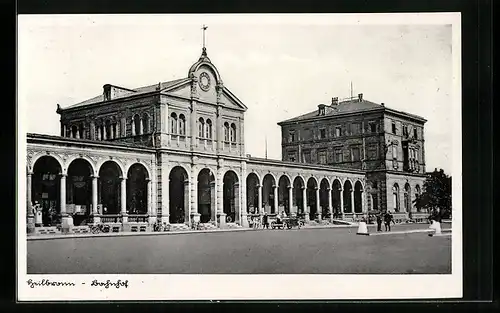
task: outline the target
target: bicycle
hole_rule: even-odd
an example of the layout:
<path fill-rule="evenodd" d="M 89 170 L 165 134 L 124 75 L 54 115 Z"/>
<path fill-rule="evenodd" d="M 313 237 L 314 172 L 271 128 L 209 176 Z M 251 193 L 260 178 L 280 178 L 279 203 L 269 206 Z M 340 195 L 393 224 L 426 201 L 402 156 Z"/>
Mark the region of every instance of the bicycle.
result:
<path fill-rule="evenodd" d="M 97 224 L 95 225 L 90 225 L 90 230 L 92 234 L 105 233 L 109 233 L 110 231 L 110 226 L 105 224 Z"/>

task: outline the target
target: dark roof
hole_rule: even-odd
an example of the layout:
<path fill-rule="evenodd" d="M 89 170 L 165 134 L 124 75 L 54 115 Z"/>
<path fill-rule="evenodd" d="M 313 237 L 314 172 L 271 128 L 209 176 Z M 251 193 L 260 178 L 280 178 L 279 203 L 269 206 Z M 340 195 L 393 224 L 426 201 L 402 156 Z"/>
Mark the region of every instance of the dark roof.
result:
<path fill-rule="evenodd" d="M 384 107 L 382 105 L 365 100 L 360 101 L 356 98 L 355 100 L 350 100 L 341 102 L 337 105 L 329 105 L 325 106 L 325 116 L 332 116 L 350 113 L 360 112 Z M 318 111 L 317 109 L 311 112 L 280 122 L 281 123 L 297 122 L 305 120 L 312 119 L 318 116 Z"/>
<path fill-rule="evenodd" d="M 115 97 L 114 99 L 123 98 L 129 97 L 129 96 L 142 94 L 152 92 L 157 90 L 158 84 L 157 82 L 156 84 L 137 88 L 133 89 L 130 93 L 123 94 Z M 61 109 L 67 109 L 85 106 L 98 103 L 104 101 L 103 93 L 99 95 L 94 97 L 81 102 Z M 161 82 L 161 89 L 167 88 L 172 86 L 184 80 L 188 80 L 188 78 L 183 78 L 179 79 L 165 82 Z"/>
<path fill-rule="evenodd" d="M 338 105 L 325 105 L 325 115 L 320 117 L 325 117 L 332 116 L 369 111 L 373 111 L 378 109 L 382 110 L 396 114 L 401 114 L 415 119 L 420 120 L 425 122 L 426 120 L 420 116 L 392 109 L 380 104 L 365 100 L 359 101 L 357 98 L 355 99 L 339 102 Z M 278 123 L 280 125 L 286 123 L 290 123 L 313 119 L 320 116 L 318 114 L 318 109 L 313 111 L 306 114 L 295 117 Z"/>

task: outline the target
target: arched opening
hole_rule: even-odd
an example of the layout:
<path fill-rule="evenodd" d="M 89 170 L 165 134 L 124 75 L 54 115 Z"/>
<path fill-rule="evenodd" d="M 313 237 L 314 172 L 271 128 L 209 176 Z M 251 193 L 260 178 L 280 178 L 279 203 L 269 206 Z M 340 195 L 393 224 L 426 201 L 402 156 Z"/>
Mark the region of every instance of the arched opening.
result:
<path fill-rule="evenodd" d="M 274 177 L 270 174 L 266 174 L 263 179 L 262 190 L 262 206 L 265 212 L 269 214 L 274 214 L 276 210 L 275 206 L 274 205 L 274 190 L 276 183 Z"/>
<path fill-rule="evenodd" d="M 407 182 L 404 187 L 404 208 L 405 212 L 409 213 L 411 210 L 411 189 L 409 184 Z"/>
<path fill-rule="evenodd" d="M 134 114 L 133 120 L 134 134 L 136 135 L 140 135 L 141 133 L 141 120 L 139 115 L 137 113 L 135 116 Z"/>
<path fill-rule="evenodd" d="M 352 202 L 351 195 L 353 191 L 351 182 L 347 180 L 344 184 L 343 192 L 343 196 L 344 212 L 347 213 L 352 213 Z"/>
<path fill-rule="evenodd" d="M 206 122 L 206 135 L 205 137 L 209 139 L 212 139 L 212 121 L 209 119 L 207 119 Z"/>
<path fill-rule="evenodd" d="M 420 198 L 421 194 L 421 190 L 419 185 L 416 185 L 415 190 L 415 198 L 418 199 Z M 421 205 L 417 204 L 416 206 L 416 210 L 417 212 L 421 212 Z"/>
<path fill-rule="evenodd" d="M 173 134 L 177 134 L 177 117 L 176 113 L 172 112 L 170 118 L 170 133 Z"/>
<path fill-rule="evenodd" d="M 148 114 L 146 113 L 144 113 L 143 116 L 143 129 L 142 133 L 145 134 L 151 133 L 150 132 L 150 119 Z"/>
<path fill-rule="evenodd" d="M 328 179 L 324 178 L 321 180 L 320 187 L 320 206 L 322 211 L 321 214 L 323 219 L 327 219 L 331 217 L 332 212 L 330 212 L 329 205 L 329 193 L 330 191 Z"/>
<path fill-rule="evenodd" d="M 201 117 L 200 116 L 198 123 L 198 136 L 199 138 L 203 138 L 204 136 L 205 123 L 203 118 Z"/>
<path fill-rule="evenodd" d="M 138 163 L 134 163 L 129 169 L 127 175 L 126 189 L 127 201 L 127 210 L 129 214 L 147 214 L 148 212 L 147 208 L 148 202 L 148 190 L 147 186 L 149 179 L 148 174 L 146 169 L 143 164 Z"/>
<path fill-rule="evenodd" d="M 92 199 L 92 178 L 93 172 L 92 167 L 88 161 L 80 158 L 72 161 L 68 168 L 68 175 L 66 181 L 66 192 L 67 200 L 66 209 L 67 213 L 73 213 L 73 224 L 77 226 L 82 224 L 86 224 L 86 221 L 91 212 L 90 207 Z"/>
<path fill-rule="evenodd" d="M 318 200 L 316 196 L 316 191 L 318 187 L 317 184 L 316 180 L 312 177 L 308 179 L 307 186 L 307 203 L 309 215 L 309 218 L 312 220 L 316 219 L 317 213 L 317 202 Z"/>
<path fill-rule="evenodd" d="M 233 122 L 231 125 L 230 134 L 230 140 L 231 142 L 235 142 L 237 141 L 236 136 L 237 138 L 236 133 L 236 126 Z"/>
<path fill-rule="evenodd" d="M 206 169 L 201 170 L 198 176 L 198 212 L 200 215 L 200 223 L 206 223 L 212 220 L 215 220 L 216 208 L 216 197 L 215 182 L 215 178 L 213 174 L 209 169 L 205 168 Z"/>
<path fill-rule="evenodd" d="M 33 167 L 32 186 L 32 202 L 40 204 L 42 211 L 42 222 L 43 226 L 57 225 L 60 221 L 60 175 L 62 172 L 61 166 L 55 158 L 51 156 L 41 156 L 35 163 Z"/>
<path fill-rule="evenodd" d="M 304 187 L 305 189 L 305 184 L 302 178 L 298 176 L 294 179 L 293 186 L 293 206 L 297 208 L 296 210 L 292 210 L 295 211 L 298 215 L 300 214 L 304 214 L 303 193 Z"/>
<path fill-rule="evenodd" d="M 179 134 L 182 135 L 186 135 L 186 127 L 185 116 L 182 114 L 180 114 L 179 117 Z"/>
<path fill-rule="evenodd" d="M 99 192 L 98 196 L 99 202 L 102 206 L 102 211 L 99 213 L 106 214 L 120 214 L 121 202 L 120 196 L 121 194 L 121 182 L 122 172 L 119 166 L 115 162 L 111 161 L 105 161 L 101 166 L 99 170 L 99 189 L 98 187 Z"/>
<path fill-rule="evenodd" d="M 185 169 L 180 166 L 175 166 L 171 171 L 169 175 L 169 223 L 174 224 L 184 223 L 189 220 L 189 197 L 188 199 L 189 191 L 189 184 L 188 175 Z"/>
<path fill-rule="evenodd" d="M 282 209 L 283 209 L 288 217 L 290 214 L 290 193 L 291 183 L 289 179 L 286 175 L 282 175 L 279 179 L 278 184 L 279 188 L 278 195 L 278 202 L 279 208 L 278 213 L 280 213 Z"/>
<path fill-rule="evenodd" d="M 229 142 L 229 125 L 226 121 L 224 124 L 224 141 Z"/>
<path fill-rule="evenodd" d="M 395 212 L 399 212 L 400 211 L 399 198 L 399 187 L 397 183 L 395 183 L 392 188 L 393 196 L 392 203 L 393 201 L 393 209 Z"/>
<path fill-rule="evenodd" d="M 354 212 L 357 213 L 362 213 L 362 195 L 363 189 L 362 185 L 360 181 L 358 181 L 355 183 L 354 194 Z"/>
<path fill-rule="evenodd" d="M 232 171 L 229 171 L 225 173 L 223 180 L 223 211 L 226 215 L 226 222 L 239 222 L 239 182 L 236 173 Z"/>
<path fill-rule="evenodd" d="M 246 202 L 247 208 L 247 212 L 250 214 L 258 214 L 258 198 L 259 180 L 258 176 L 254 173 L 251 173 L 247 176 L 246 181 L 246 186 L 247 204 Z"/>
<path fill-rule="evenodd" d="M 341 201 L 342 191 L 342 187 L 341 182 L 337 179 L 335 179 L 332 185 L 332 191 L 331 189 L 332 195 L 332 205 L 333 211 L 332 213 L 334 218 L 340 218 L 342 215 Z"/>

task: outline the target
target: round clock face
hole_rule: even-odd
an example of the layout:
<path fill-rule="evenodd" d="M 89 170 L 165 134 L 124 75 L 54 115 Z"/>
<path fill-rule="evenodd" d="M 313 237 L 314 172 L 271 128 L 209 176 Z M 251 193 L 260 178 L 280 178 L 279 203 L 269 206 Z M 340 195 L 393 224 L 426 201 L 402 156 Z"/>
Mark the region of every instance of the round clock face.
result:
<path fill-rule="evenodd" d="M 199 83 L 201 88 L 202 89 L 206 91 L 210 88 L 210 77 L 206 72 L 202 72 L 200 75 L 199 79 Z"/>

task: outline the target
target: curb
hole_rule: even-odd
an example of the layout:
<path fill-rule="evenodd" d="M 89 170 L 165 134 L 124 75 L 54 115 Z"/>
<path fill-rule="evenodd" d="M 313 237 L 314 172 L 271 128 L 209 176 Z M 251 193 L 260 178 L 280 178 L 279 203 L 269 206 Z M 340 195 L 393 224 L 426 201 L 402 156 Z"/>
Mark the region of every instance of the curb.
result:
<path fill-rule="evenodd" d="M 428 233 L 429 236 L 433 236 L 434 230 L 430 229 L 416 229 L 418 230 L 398 231 L 381 232 L 371 233 L 366 234 L 369 235 L 374 236 L 383 235 L 404 234 L 417 233 Z M 442 229 L 442 232 L 450 233 L 451 236 L 451 233 L 452 229 L 451 228 L 449 229 Z"/>

